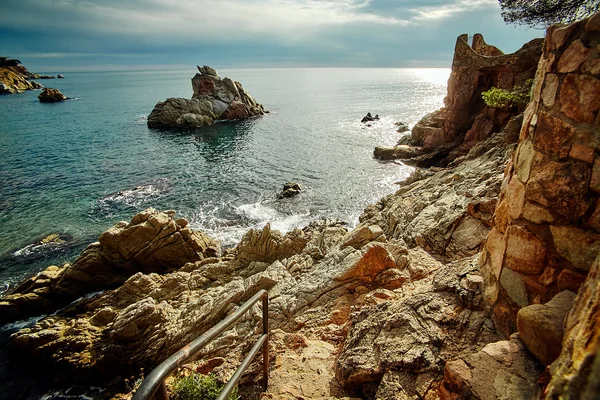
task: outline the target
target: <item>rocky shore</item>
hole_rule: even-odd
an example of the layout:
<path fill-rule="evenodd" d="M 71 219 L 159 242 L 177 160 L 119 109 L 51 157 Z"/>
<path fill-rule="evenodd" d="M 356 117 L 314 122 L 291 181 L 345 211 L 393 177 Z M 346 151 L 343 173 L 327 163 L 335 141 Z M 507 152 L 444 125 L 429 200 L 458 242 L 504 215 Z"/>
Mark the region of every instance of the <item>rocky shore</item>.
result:
<path fill-rule="evenodd" d="M 123 379 L 152 368 L 237 308 L 261 288 L 269 292 L 271 370 L 268 392 L 252 397 L 252 385 L 260 380 L 261 366 L 254 362 L 239 389 L 244 398 L 281 399 L 401 399 L 594 398 L 600 385 L 600 223 L 599 57 L 600 13 L 587 20 L 548 31 L 546 42 L 533 41 L 513 55 L 504 55 L 477 35 L 471 47 L 459 36 L 445 109 L 419 122 L 410 135 L 411 158 L 425 166 L 401 184 L 398 191 L 365 208 L 358 226 L 350 231 L 336 221 L 322 220 L 283 235 L 269 227 L 248 231 L 235 248 L 222 252 L 217 243 L 201 232 L 194 232 L 171 212 L 148 209 L 108 230 L 71 265 L 53 266 L 24 283 L 0 301 L 0 314 L 5 322 L 42 314 L 52 314 L 11 335 L 11 354 L 22 362 L 51 366 L 57 379 L 109 387 L 105 395 L 132 396 Z M 253 307 L 237 326 L 220 336 L 184 369 L 213 373 L 220 379 L 229 378 L 259 331 L 260 306 Z M 524 113 L 490 108 L 479 102 L 481 91 L 494 85 L 513 86 L 535 74 L 532 100 Z M 215 75 L 201 72 L 200 79 L 215 82 Z M 499 63 L 510 61 L 511 68 L 497 69 Z"/>

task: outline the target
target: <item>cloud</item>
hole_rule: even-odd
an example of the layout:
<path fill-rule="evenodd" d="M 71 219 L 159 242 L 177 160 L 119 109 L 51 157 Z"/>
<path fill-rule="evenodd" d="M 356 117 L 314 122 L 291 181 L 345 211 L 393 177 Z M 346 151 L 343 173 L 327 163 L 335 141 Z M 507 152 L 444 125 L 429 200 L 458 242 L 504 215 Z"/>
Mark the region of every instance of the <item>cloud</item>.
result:
<path fill-rule="evenodd" d="M 414 65 L 416 59 L 425 65 L 450 64 L 454 40 L 460 34 L 482 30 L 487 38 L 495 34 L 505 42 L 518 43 L 539 35 L 539 32 L 519 31 L 503 23 L 496 0 L 423 0 L 419 1 L 379 0 L 93 0 L 0 0 L 0 51 L 23 60 L 27 54 L 34 60 L 47 60 L 48 65 L 61 56 L 72 59 L 75 65 L 90 62 L 104 63 L 103 58 L 120 58 L 122 62 L 153 62 L 160 64 L 171 62 L 195 64 L 194 60 L 232 65 L 248 64 L 255 65 L 348 65 L 383 66 Z"/>

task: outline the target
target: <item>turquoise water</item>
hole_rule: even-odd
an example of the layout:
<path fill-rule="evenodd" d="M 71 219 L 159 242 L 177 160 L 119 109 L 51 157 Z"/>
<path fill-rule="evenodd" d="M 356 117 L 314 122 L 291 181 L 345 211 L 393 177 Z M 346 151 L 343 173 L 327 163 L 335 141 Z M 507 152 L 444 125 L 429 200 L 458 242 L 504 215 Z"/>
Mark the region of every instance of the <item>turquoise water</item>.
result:
<path fill-rule="evenodd" d="M 146 118 L 156 103 L 168 97 L 191 97 L 191 79 L 195 71 L 69 73 L 64 80 L 42 80 L 45 86 L 58 88 L 73 100 L 55 104 L 40 104 L 35 91 L 0 97 L 0 268 L 0 295 L 17 281 L 50 265 L 68 261 L 106 229 L 120 220 L 127 220 L 144 208 L 174 209 L 197 229 L 203 229 L 227 245 L 234 244 L 249 227 L 260 227 L 270 220 L 275 228 L 285 231 L 320 217 L 339 218 L 352 226 L 366 205 L 395 190 L 395 182 L 407 176 L 412 169 L 393 163 L 379 163 L 371 157 L 374 145 L 393 145 L 401 136 L 395 131 L 394 122 L 403 121 L 412 125 L 425 114 L 442 106 L 450 69 L 333 69 L 256 69 L 220 70 L 220 74 L 238 81 L 272 113 L 256 120 L 217 124 L 211 127 L 188 131 L 159 131 L 146 128 Z M 276 200 L 276 195 L 286 181 L 298 181 L 305 190 L 295 199 Z M 50 233 L 58 233 L 67 241 L 61 246 L 29 246 Z M 369 128 L 359 121 L 368 111 L 382 117 Z"/>

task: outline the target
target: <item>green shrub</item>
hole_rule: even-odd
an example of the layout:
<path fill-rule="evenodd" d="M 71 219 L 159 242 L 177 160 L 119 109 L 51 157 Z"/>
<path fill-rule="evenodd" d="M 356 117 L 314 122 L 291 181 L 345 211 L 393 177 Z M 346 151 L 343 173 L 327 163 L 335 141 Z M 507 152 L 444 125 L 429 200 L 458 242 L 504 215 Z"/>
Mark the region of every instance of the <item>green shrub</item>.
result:
<path fill-rule="evenodd" d="M 482 97 L 486 105 L 496 108 L 505 108 L 516 107 L 520 110 L 525 109 L 531 98 L 531 87 L 533 83 L 533 79 L 528 79 L 523 86 L 516 86 L 510 91 L 493 87 L 490 90 L 482 92 Z"/>
<path fill-rule="evenodd" d="M 223 387 L 212 374 L 210 375 L 195 374 L 180 378 L 175 381 L 170 398 L 174 400 L 215 400 L 220 393 Z M 239 400 L 238 391 L 236 387 L 229 395 L 226 399 L 230 400 Z"/>

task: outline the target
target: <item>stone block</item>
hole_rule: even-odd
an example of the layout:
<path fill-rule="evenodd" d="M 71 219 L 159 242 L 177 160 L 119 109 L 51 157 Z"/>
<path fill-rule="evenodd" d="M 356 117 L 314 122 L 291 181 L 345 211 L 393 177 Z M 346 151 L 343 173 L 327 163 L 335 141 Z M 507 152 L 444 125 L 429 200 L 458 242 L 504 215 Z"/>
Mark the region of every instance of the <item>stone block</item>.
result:
<path fill-rule="evenodd" d="M 490 271 L 495 279 L 498 280 L 501 272 L 504 255 L 506 247 L 505 238 L 503 234 L 495 227 L 490 231 L 486 243 L 486 249 L 489 253 L 488 263 L 490 264 Z"/>
<path fill-rule="evenodd" d="M 508 227 L 510 220 L 508 205 L 506 200 L 502 200 L 497 207 L 494 216 L 494 225 L 501 233 L 505 233 Z"/>
<path fill-rule="evenodd" d="M 550 228 L 556 249 L 559 255 L 570 261 L 575 268 L 585 271 L 589 271 L 594 261 L 600 252 L 600 235 L 569 226 L 551 226 Z"/>
<path fill-rule="evenodd" d="M 570 45 L 564 52 L 560 58 L 557 66 L 558 72 L 563 73 L 568 73 L 577 71 L 583 62 L 586 61 L 591 51 L 591 49 L 584 46 L 581 40 L 574 40 Z"/>
<path fill-rule="evenodd" d="M 596 203 L 595 209 L 588 221 L 588 224 L 598 232 L 600 232 L 600 199 L 598 199 Z"/>
<path fill-rule="evenodd" d="M 542 100 L 545 106 L 551 107 L 555 104 L 556 96 L 558 88 L 558 75 L 549 73 L 546 77 L 542 94 Z"/>
<path fill-rule="evenodd" d="M 575 161 L 562 162 L 548 161 L 544 164 L 539 166 L 532 172 L 525 191 L 525 198 L 530 201 L 533 201 L 550 208 L 555 212 L 564 217 L 572 221 L 576 220 L 586 213 L 590 206 L 589 200 L 586 196 L 588 192 L 588 182 L 590 181 L 591 169 L 587 162 Z"/>
<path fill-rule="evenodd" d="M 575 133 L 575 128 L 562 120 L 545 112 L 540 112 L 534 138 L 534 144 L 538 149 L 558 154 L 563 146 L 572 138 Z"/>
<path fill-rule="evenodd" d="M 558 287 L 560 291 L 567 290 L 572 291 L 576 293 L 584 282 L 587 276 L 568 269 L 564 269 L 559 275 L 557 281 Z"/>
<path fill-rule="evenodd" d="M 507 233 L 505 261 L 505 266 L 513 270 L 527 274 L 539 275 L 546 264 L 546 249 L 544 243 L 533 233 L 526 229 L 516 225 L 514 225 L 508 228 Z"/>
<path fill-rule="evenodd" d="M 554 218 L 548 209 L 534 203 L 526 203 L 523 208 L 523 218 L 531 222 L 538 224 L 553 222 Z"/>
<path fill-rule="evenodd" d="M 512 301 L 520 307 L 524 307 L 529 305 L 528 297 L 525 285 L 521 277 L 518 273 L 504 267 L 500 279 L 500 284 Z"/>
<path fill-rule="evenodd" d="M 571 24 L 564 27 L 557 28 L 551 29 L 551 40 L 549 41 L 551 45 L 551 50 L 559 50 L 566 42 L 568 38 L 571 34 L 576 28 L 578 24 Z"/>
<path fill-rule="evenodd" d="M 572 158 L 587 162 L 589 164 L 594 164 L 594 157 L 595 153 L 594 149 L 585 146 L 574 144 L 571 148 L 569 155 Z"/>
<path fill-rule="evenodd" d="M 586 75 L 568 74 L 564 80 L 560 93 L 561 111 L 567 116 L 580 122 L 593 122 L 597 112 L 600 108 L 600 80 L 590 76 Z"/>
<path fill-rule="evenodd" d="M 595 32 L 600 31 L 600 13 L 599 15 L 598 13 L 589 18 L 589 19 L 586 24 L 585 29 L 588 32 Z"/>
<path fill-rule="evenodd" d="M 520 182 L 518 178 L 513 176 L 509 184 L 505 193 L 505 198 L 507 203 L 509 216 L 514 220 L 518 219 L 522 213 L 524 204 L 525 186 Z"/>
<path fill-rule="evenodd" d="M 517 175 L 522 182 L 526 183 L 529 178 L 531 169 L 533 164 L 536 159 L 536 152 L 533 144 L 531 140 L 523 140 L 519 145 L 517 151 L 516 163 L 516 167 Z"/>

